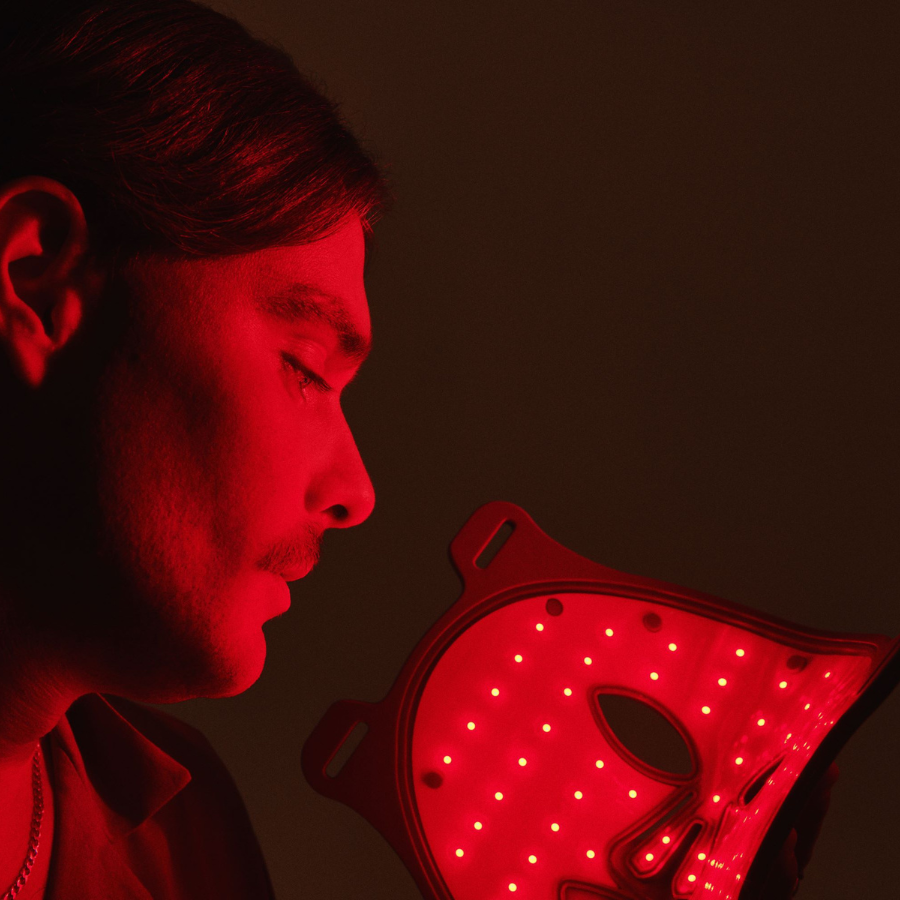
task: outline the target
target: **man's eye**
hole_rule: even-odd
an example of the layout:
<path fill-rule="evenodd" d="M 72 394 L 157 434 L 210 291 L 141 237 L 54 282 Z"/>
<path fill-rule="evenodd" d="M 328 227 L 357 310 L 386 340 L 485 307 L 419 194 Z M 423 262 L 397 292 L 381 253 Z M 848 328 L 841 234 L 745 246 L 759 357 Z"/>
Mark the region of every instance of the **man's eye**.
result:
<path fill-rule="evenodd" d="M 313 388 L 321 393 L 327 393 L 332 390 L 331 386 L 320 377 L 306 367 L 295 358 L 289 354 L 284 354 L 284 361 L 290 368 L 305 398 L 307 388 Z"/>

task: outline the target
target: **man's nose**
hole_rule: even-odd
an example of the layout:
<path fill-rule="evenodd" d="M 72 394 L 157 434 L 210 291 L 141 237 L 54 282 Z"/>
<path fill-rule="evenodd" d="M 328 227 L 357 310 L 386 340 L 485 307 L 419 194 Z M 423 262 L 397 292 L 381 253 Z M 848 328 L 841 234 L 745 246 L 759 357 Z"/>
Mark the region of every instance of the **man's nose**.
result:
<path fill-rule="evenodd" d="M 341 414 L 339 425 L 319 478 L 310 485 L 307 501 L 307 507 L 323 519 L 322 528 L 347 528 L 362 523 L 373 511 L 375 500 L 374 489 L 348 424 Z"/>

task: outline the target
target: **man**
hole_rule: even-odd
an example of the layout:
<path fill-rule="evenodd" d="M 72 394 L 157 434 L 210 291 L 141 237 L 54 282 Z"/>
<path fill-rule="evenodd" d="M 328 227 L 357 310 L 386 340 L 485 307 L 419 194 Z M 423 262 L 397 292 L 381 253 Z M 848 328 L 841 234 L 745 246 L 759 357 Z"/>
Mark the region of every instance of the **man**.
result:
<path fill-rule="evenodd" d="M 233 21 L 186 0 L 39 0 L 16 8 L 0 26 L 0 82 L 4 139 L 0 148 L 0 331 L 4 428 L 0 451 L 0 799 L 0 889 L 5 897 L 216 898 L 273 896 L 265 866 L 239 795 L 219 759 L 197 731 L 141 704 L 235 695 L 256 681 L 266 659 L 262 623 L 288 609 L 287 582 L 304 576 L 315 563 L 324 531 L 356 525 L 370 514 L 375 495 L 338 402 L 370 347 L 370 323 L 363 281 L 365 237 L 386 199 L 385 181 L 328 104 L 298 73 L 285 54 L 251 38 Z M 788 896 L 824 811 L 797 827 L 809 846 L 786 846 L 770 897 Z"/>

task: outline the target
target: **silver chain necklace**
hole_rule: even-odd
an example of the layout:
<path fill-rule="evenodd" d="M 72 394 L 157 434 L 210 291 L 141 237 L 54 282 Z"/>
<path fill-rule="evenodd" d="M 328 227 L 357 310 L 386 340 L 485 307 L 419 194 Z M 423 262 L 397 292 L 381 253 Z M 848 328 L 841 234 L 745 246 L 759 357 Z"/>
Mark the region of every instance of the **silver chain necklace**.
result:
<path fill-rule="evenodd" d="M 33 758 L 32 772 L 33 804 L 29 845 L 25 860 L 16 879 L 12 885 L 2 896 L 2 900 L 15 900 L 32 871 L 39 847 L 41 823 L 43 814 L 43 805 L 40 743 L 38 743 Z"/>

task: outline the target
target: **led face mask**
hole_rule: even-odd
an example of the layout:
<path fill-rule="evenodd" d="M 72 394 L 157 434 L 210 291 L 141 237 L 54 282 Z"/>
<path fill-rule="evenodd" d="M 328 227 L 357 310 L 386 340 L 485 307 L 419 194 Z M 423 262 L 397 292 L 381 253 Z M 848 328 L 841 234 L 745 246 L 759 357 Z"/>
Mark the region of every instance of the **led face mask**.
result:
<path fill-rule="evenodd" d="M 900 680 L 899 643 L 880 635 L 838 634 L 810 630 L 680 587 L 617 572 L 584 559 L 549 539 L 519 507 L 497 502 L 478 509 L 451 544 L 451 557 L 465 584 L 464 593 L 421 641 L 381 704 L 342 701 L 330 707 L 303 749 L 303 772 L 313 788 L 356 809 L 386 837 L 409 868 L 426 900 L 664 900 L 668 898 L 754 899 L 808 796 L 845 742 Z M 617 703 L 632 702 L 655 714 L 685 751 L 679 771 L 634 753 L 613 728 L 609 713 Z M 336 754 L 359 725 L 367 733 L 337 773 L 334 769 Z M 513 531 L 491 562 L 484 564 L 484 549 L 504 524 Z"/>

